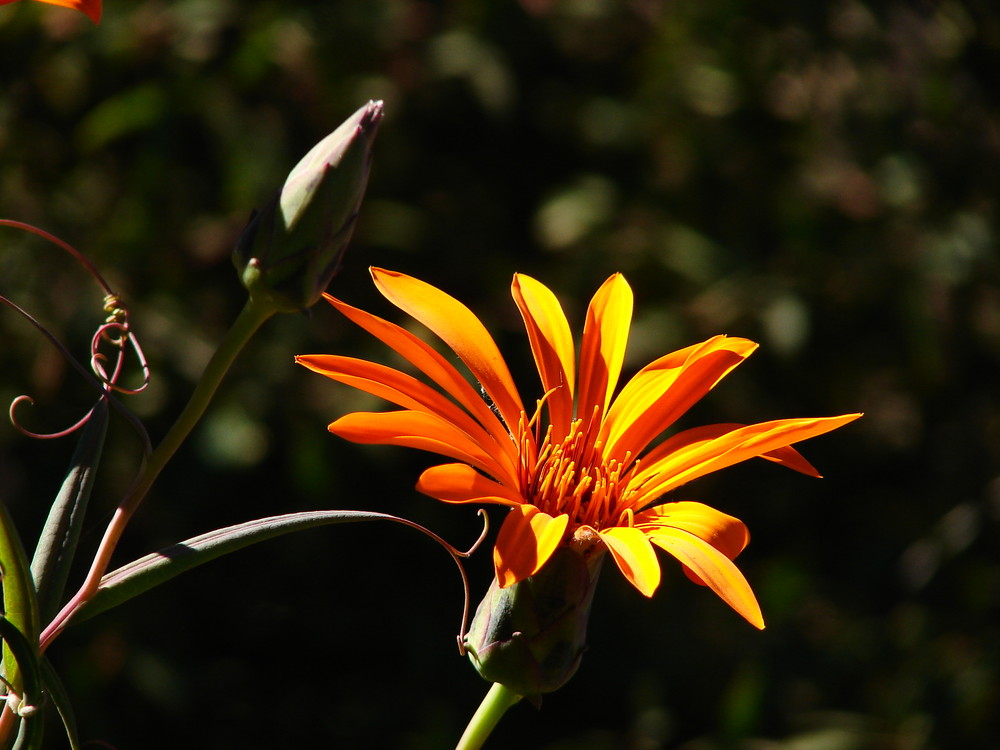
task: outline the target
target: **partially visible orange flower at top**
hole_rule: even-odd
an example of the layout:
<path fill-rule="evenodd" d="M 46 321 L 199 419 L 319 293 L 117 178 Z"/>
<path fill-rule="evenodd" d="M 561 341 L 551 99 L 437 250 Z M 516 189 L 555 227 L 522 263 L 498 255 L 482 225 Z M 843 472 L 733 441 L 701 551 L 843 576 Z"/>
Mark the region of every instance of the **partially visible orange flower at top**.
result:
<path fill-rule="evenodd" d="M 861 415 L 777 420 L 753 425 L 719 424 L 680 430 L 653 446 L 654 441 L 757 347 L 748 339 L 720 336 L 666 355 L 642 368 L 615 394 L 624 359 L 633 306 L 632 290 L 618 273 L 600 287 L 587 311 L 579 355 L 561 305 L 547 287 L 525 275 L 515 274 L 511 292 L 522 315 L 544 395 L 526 410 L 499 349 L 482 323 L 467 307 L 433 286 L 400 273 L 374 268 L 371 272 L 378 290 L 392 303 L 438 335 L 470 369 L 491 404 L 436 350 L 405 329 L 327 295 L 332 306 L 397 352 L 434 385 L 384 365 L 337 355 L 300 355 L 295 361 L 321 374 L 394 403 L 403 409 L 380 413 L 353 412 L 331 423 L 328 430 L 356 443 L 404 445 L 458 460 L 424 470 L 416 486 L 420 492 L 449 503 L 493 503 L 511 507 L 494 544 L 494 563 L 498 584 L 504 588 L 537 573 L 561 544 L 603 545 L 627 579 L 643 594 L 651 597 L 662 577 L 654 545 L 680 560 L 690 578 L 707 586 L 758 629 L 765 625 L 750 585 L 732 561 L 750 540 L 743 522 L 697 501 L 667 502 L 665 495 L 689 481 L 756 456 L 816 477 L 820 474 L 790 445 L 841 427 Z"/>
<path fill-rule="evenodd" d="M 102 15 L 102 0 L 37 0 L 39 1 L 80 11 L 87 15 L 95 24 L 99 23 Z M 0 0 L 0 5 L 9 4 L 18 0 Z"/>

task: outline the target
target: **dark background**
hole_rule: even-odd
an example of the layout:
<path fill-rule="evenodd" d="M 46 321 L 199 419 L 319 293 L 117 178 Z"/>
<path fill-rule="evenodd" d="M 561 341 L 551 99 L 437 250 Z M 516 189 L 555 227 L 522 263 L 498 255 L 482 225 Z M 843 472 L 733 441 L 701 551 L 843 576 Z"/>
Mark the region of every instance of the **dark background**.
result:
<path fill-rule="evenodd" d="M 409 272 L 462 298 L 496 333 L 529 401 L 539 395 L 525 337 L 507 288 L 514 271 L 529 273 L 555 289 L 578 328 L 588 297 L 610 273 L 623 271 L 637 294 L 628 368 L 719 332 L 753 338 L 762 348 L 685 418 L 681 426 L 866 411 L 864 420 L 800 447 L 826 476 L 816 481 L 759 461 L 735 467 L 678 491 L 744 519 L 754 540 L 739 561 L 760 599 L 769 628 L 758 633 L 664 556 L 665 582 L 650 601 L 607 568 L 591 619 L 590 649 L 575 679 L 535 708 L 514 707 L 488 746 L 547 749 L 946 750 L 997 746 L 1000 655 L 1000 382 L 1000 265 L 998 255 L 1000 13 L 992 0 L 854 2 L 545 0 L 515 2 L 108 0 L 100 27 L 67 10 L 25 1 L 0 8 L 0 216 L 38 224 L 84 250 L 125 296 L 154 371 L 149 391 L 128 401 L 158 441 L 245 298 L 228 257 L 239 228 L 305 151 L 370 97 L 386 101 L 367 200 L 345 268 L 330 290 L 358 306 L 401 320 L 373 291 L 365 269 L 372 264 Z M 49 652 L 73 695 L 83 738 L 117 748 L 452 748 L 487 687 L 455 649 L 462 590 L 453 564 L 434 544 L 399 526 L 364 525 L 314 530 L 252 548 L 202 568 L 65 633 Z M 390 361 L 384 350 L 323 307 L 270 321 L 240 358 L 206 418 L 155 486 L 120 545 L 118 563 L 219 526 L 298 510 L 354 508 L 404 514 L 464 547 L 480 532 L 474 509 L 434 503 L 411 488 L 431 457 L 410 450 L 352 446 L 325 433 L 326 422 L 376 401 L 293 366 L 295 353 L 338 352 Z M 85 361 L 90 333 L 103 317 L 100 290 L 67 256 L 28 234 L 0 228 L 0 292 L 28 308 Z M 65 428 L 86 409 L 90 396 L 55 350 L 13 313 L 0 313 L 0 402 L 28 392 L 37 400 L 19 419 L 38 431 Z M 32 545 L 72 449 L 72 440 L 33 442 L 0 425 L 0 494 Z M 89 553 L 139 462 L 134 432 L 115 419 L 82 548 Z M 468 565 L 477 600 L 490 578 L 489 544 Z"/>

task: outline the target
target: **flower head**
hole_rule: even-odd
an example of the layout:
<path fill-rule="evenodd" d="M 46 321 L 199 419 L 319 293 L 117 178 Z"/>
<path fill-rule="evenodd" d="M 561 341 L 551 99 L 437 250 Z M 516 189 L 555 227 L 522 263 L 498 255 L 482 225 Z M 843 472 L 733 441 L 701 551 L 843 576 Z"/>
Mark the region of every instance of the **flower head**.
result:
<path fill-rule="evenodd" d="M 102 15 L 102 0 L 39 0 L 39 1 L 80 11 L 87 15 L 95 24 L 99 23 Z M 17 0 L 0 0 L 0 5 L 9 4 Z"/>
<path fill-rule="evenodd" d="M 371 269 L 376 286 L 389 301 L 433 331 L 469 368 L 491 404 L 436 350 L 403 328 L 327 296 L 333 307 L 391 347 L 434 385 L 382 364 L 334 355 L 301 355 L 295 360 L 312 370 L 395 403 L 403 409 L 384 413 L 351 413 L 331 423 L 328 430 L 353 442 L 402 445 L 426 450 L 456 460 L 424 470 L 416 486 L 422 493 L 449 503 L 492 503 L 510 507 L 493 549 L 496 580 L 502 589 L 535 575 L 561 546 L 606 550 L 625 577 L 645 596 L 653 595 L 662 574 L 654 548 L 663 549 L 682 563 L 689 578 L 710 588 L 753 625 L 763 628 L 763 617 L 748 582 L 732 562 L 750 540 L 742 521 L 698 502 L 666 500 L 667 493 L 696 478 L 756 456 L 813 476 L 819 473 L 790 445 L 843 426 L 861 415 L 779 420 L 752 425 L 720 424 L 679 430 L 654 446 L 653 442 L 757 347 L 747 339 L 718 336 L 661 357 L 638 371 L 617 392 L 632 315 L 632 293 L 624 278 L 616 273 L 601 286 L 588 307 L 579 354 L 562 308 L 551 291 L 533 278 L 515 274 L 511 291 L 522 316 L 541 381 L 541 396 L 530 410 L 525 407 L 499 349 L 485 327 L 467 307 L 431 285 L 394 271 Z"/>

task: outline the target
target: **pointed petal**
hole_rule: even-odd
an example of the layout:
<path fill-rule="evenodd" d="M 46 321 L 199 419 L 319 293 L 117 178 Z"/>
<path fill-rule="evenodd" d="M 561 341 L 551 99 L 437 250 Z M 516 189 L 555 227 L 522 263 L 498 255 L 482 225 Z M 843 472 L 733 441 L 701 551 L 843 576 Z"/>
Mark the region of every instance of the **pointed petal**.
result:
<path fill-rule="evenodd" d="M 861 414 L 850 414 L 834 417 L 777 420 L 739 428 L 714 439 L 692 444 L 668 454 L 637 472 L 632 481 L 643 486 L 636 496 L 634 507 L 638 509 L 653 502 L 664 493 L 696 478 L 754 457 L 768 455 L 791 444 L 829 432 L 859 418 Z"/>
<path fill-rule="evenodd" d="M 357 412 L 345 415 L 328 426 L 330 432 L 355 443 L 405 446 L 427 451 L 468 463 L 493 476 L 503 476 L 504 468 L 499 465 L 492 454 L 483 450 L 478 444 L 450 423 L 432 414 L 410 410 L 387 412 Z"/>
<path fill-rule="evenodd" d="M 693 428 L 677 433 L 646 454 L 642 459 L 643 463 L 650 465 L 670 454 L 685 449 L 689 449 L 696 444 L 702 444 L 748 425 L 740 423 L 721 423 Z M 819 472 L 800 454 L 792 447 L 786 446 L 759 456 L 762 458 L 815 478 L 821 478 Z"/>
<path fill-rule="evenodd" d="M 796 450 L 790 446 L 786 446 L 761 455 L 760 457 L 811 477 L 817 478 L 821 478 L 821 475 L 815 467 Z"/>
<path fill-rule="evenodd" d="M 587 313 L 582 341 L 580 358 L 577 415 L 584 419 L 589 419 L 595 407 L 599 407 L 599 418 L 603 417 L 620 374 L 630 328 L 633 305 L 633 294 L 622 274 L 615 274 L 602 285 L 593 298 Z"/>
<path fill-rule="evenodd" d="M 483 399 L 479 392 L 465 379 L 460 372 L 432 347 L 415 335 L 397 325 L 347 304 L 325 293 L 324 298 L 347 318 L 386 344 L 427 376 L 466 409 L 494 438 L 500 449 L 508 453 L 512 461 L 516 458 L 515 449 L 507 430 Z"/>
<path fill-rule="evenodd" d="M 43 2 L 80 11 L 87 15 L 95 24 L 99 23 L 102 15 L 102 5 L 101 0 L 39 0 Z M 7 2 L 13 2 L 13 0 L 7 0 Z"/>
<path fill-rule="evenodd" d="M 523 497 L 513 489 L 487 477 L 466 464 L 445 464 L 429 468 L 422 473 L 416 487 L 418 491 L 444 502 L 453 503 L 493 503 L 511 506 L 517 506 L 525 503 Z"/>
<path fill-rule="evenodd" d="M 495 456 L 498 462 L 505 467 L 504 477 L 516 481 L 516 468 L 508 453 L 497 449 L 496 439 L 466 412 L 433 388 L 407 374 L 383 365 L 353 358 L 334 355 L 297 355 L 294 361 L 335 381 L 346 384 L 377 396 L 407 409 L 426 412 L 451 423 L 479 445 L 482 450 Z M 505 443 L 510 444 L 510 438 L 506 434 L 502 437 Z"/>
<path fill-rule="evenodd" d="M 683 530 L 696 536 L 711 545 L 732 560 L 748 545 L 750 537 L 747 527 L 741 520 L 704 504 L 690 501 L 669 502 L 635 514 L 634 525 L 648 535 L 653 535 L 666 527 Z"/>
<path fill-rule="evenodd" d="M 535 574 L 552 555 L 564 536 L 569 519 L 565 514 L 554 518 L 531 505 L 521 505 L 511 509 L 499 532 L 494 550 L 494 561 L 496 577 L 500 588 L 505 588 Z"/>
<path fill-rule="evenodd" d="M 599 534 L 610 552 L 616 564 L 628 580 L 645 596 L 651 597 L 660 583 L 661 571 L 656 555 L 646 535 L 640 529 L 627 527 L 613 527 L 599 531 Z"/>
<path fill-rule="evenodd" d="M 751 588 L 743 575 L 728 557 L 710 544 L 690 532 L 668 527 L 662 527 L 650 534 L 651 541 L 672 555 L 692 571 L 725 602 L 759 630 L 764 628 L 762 613 Z"/>
<path fill-rule="evenodd" d="M 516 430 L 524 409 L 507 366 L 493 339 L 478 318 L 464 305 L 437 288 L 407 275 L 373 267 L 371 273 L 378 289 L 388 300 L 435 333 L 459 356 L 492 399 L 510 430 Z"/>
<path fill-rule="evenodd" d="M 719 381 L 757 348 L 757 343 L 737 337 L 716 336 L 700 344 L 663 357 L 639 371 L 624 387 L 612 405 L 603 429 L 605 455 L 623 459 L 627 451 L 634 458 L 655 438 L 671 425 L 716 385 Z"/>
<path fill-rule="evenodd" d="M 551 424 L 554 428 L 553 441 L 561 441 L 568 433 L 573 416 L 575 351 L 571 329 L 556 296 L 546 287 L 537 281 L 522 274 L 515 274 L 512 286 L 512 294 L 523 318 L 536 364 L 540 375 L 544 393 L 552 392 L 547 401 Z"/>

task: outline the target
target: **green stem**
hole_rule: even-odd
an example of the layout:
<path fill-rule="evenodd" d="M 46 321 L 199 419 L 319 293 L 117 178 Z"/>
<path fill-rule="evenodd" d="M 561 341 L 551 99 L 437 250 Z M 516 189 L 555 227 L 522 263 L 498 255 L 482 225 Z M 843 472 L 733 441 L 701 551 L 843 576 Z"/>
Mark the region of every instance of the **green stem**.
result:
<path fill-rule="evenodd" d="M 131 490 L 118 507 L 106 530 L 86 579 L 80 589 L 45 629 L 40 637 L 40 648 L 43 652 L 51 642 L 65 627 L 75 612 L 94 595 L 101 579 L 110 564 L 111 557 L 128 521 L 161 471 L 184 441 L 206 410 L 223 378 L 238 354 L 261 325 L 276 312 L 276 308 L 266 302 L 260 302 L 251 297 L 208 363 L 188 403 L 160 444 L 151 455 Z"/>
<path fill-rule="evenodd" d="M 499 683 L 494 683 L 467 726 L 455 750 L 477 750 L 481 748 L 506 711 L 512 706 L 521 700 L 522 696 L 518 695 Z"/>

